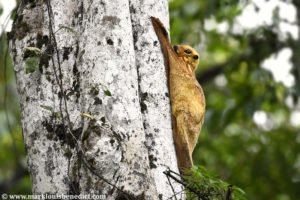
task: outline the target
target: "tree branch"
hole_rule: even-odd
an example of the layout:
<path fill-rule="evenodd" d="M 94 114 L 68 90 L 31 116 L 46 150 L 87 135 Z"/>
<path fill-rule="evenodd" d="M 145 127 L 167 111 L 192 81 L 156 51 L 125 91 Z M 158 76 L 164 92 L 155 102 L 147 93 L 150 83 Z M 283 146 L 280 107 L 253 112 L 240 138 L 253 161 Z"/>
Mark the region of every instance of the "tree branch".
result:
<path fill-rule="evenodd" d="M 183 186 L 198 196 L 200 200 L 208 200 L 210 199 L 206 196 L 202 194 L 194 188 L 190 186 L 183 181 L 172 175 L 171 173 L 173 173 L 181 177 L 181 179 L 185 180 L 185 179 L 175 172 L 171 171 L 173 170 L 168 170 L 163 172 L 166 176 L 171 178 L 178 183 L 182 184 Z"/>
<path fill-rule="evenodd" d="M 206 70 L 196 75 L 196 77 L 198 81 L 200 84 L 204 84 L 212 80 L 218 75 L 222 72 L 224 67 L 230 64 L 235 65 L 235 63 L 239 62 L 243 60 L 247 60 L 247 57 L 248 59 L 250 55 L 245 55 L 247 54 L 243 52 L 241 53 L 235 54 L 225 61 L 225 62 L 213 65 Z"/>
<path fill-rule="evenodd" d="M 214 66 L 210 67 L 206 70 L 196 75 L 196 77 L 198 81 L 200 84 L 204 84 L 216 77 L 217 75 L 221 74 L 223 67 L 228 63 L 221 63 L 223 64 L 218 64 Z"/>
<path fill-rule="evenodd" d="M 19 165 L 12 176 L 7 180 L 2 181 L 2 183 L 0 185 L 0 193 L 8 193 L 9 190 L 19 181 L 24 177 L 24 176 L 29 175 L 28 170 L 24 167 L 20 165 Z"/>

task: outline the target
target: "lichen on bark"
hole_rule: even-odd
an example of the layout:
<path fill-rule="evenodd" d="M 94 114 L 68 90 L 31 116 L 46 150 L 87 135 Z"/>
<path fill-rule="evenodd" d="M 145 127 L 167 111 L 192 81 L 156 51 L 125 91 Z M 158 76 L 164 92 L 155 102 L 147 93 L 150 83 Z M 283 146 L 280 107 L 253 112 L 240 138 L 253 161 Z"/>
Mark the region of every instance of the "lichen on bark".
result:
<path fill-rule="evenodd" d="M 147 3 L 136 1 L 81 0 L 23 1 L 19 8 L 17 17 L 9 37 L 21 107 L 21 114 L 24 140 L 27 151 L 27 160 L 32 182 L 33 194 L 104 194 L 110 199 L 121 198 L 122 194 L 147 199 L 166 199 L 174 195 L 163 173 L 168 168 L 178 171 L 172 135 L 169 100 L 166 95 L 167 89 L 162 55 L 149 19 L 150 15 L 158 16 L 168 25 L 168 12 L 167 1 L 151 1 Z M 27 74 L 24 66 L 27 59 L 34 56 L 39 58 L 39 69 Z M 37 55 L 25 50 L 25 47 L 36 47 L 43 52 Z M 175 189 L 181 189 L 178 185 L 174 184 Z M 91 118 L 85 117 L 81 113 L 85 113 Z"/>

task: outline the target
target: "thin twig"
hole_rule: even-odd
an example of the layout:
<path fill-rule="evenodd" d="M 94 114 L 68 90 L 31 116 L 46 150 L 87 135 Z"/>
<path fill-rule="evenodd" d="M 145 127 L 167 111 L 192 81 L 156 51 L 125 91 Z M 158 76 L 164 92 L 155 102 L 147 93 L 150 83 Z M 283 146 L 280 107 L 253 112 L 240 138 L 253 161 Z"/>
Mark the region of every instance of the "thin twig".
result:
<path fill-rule="evenodd" d="M 231 193 L 232 195 L 232 189 L 233 185 L 229 185 L 228 188 L 226 195 L 226 200 L 231 200 L 232 198 Z"/>
<path fill-rule="evenodd" d="M 106 183 L 111 186 L 115 189 L 122 193 L 127 197 L 125 198 L 129 198 L 131 200 L 138 200 L 137 198 L 132 195 L 131 195 L 119 188 L 115 185 L 111 183 L 96 172 L 93 168 L 86 160 L 84 156 L 82 156 L 82 160 L 84 165 L 95 175 Z"/>
<path fill-rule="evenodd" d="M 49 0 L 46 0 L 48 14 L 49 20 L 49 25 L 50 45 L 52 45 L 52 39 L 53 41 L 53 45 L 55 49 L 57 57 L 58 64 L 59 70 L 59 77 L 58 77 L 55 63 L 53 55 L 52 57 L 51 55 L 52 65 L 56 81 L 59 86 L 62 97 L 64 100 L 65 106 L 65 110 L 67 114 L 67 118 L 68 122 L 67 126 L 68 126 L 70 130 L 72 130 L 69 117 L 67 108 L 66 99 L 64 93 L 62 81 L 62 76 L 61 67 L 60 63 L 59 54 L 55 37 L 54 33 L 53 33 L 51 13 L 52 13 L 51 5 Z M 70 143 L 69 138 L 67 134 L 66 128 L 65 119 L 62 107 L 62 99 L 60 99 L 59 104 L 60 110 L 62 117 L 63 130 L 64 130 L 66 142 L 67 141 L 69 145 Z M 68 172 L 67 172 L 69 175 L 70 167 L 70 158 L 68 158 Z M 60 82 L 59 78 L 60 76 L 61 80 Z"/>
<path fill-rule="evenodd" d="M 178 192 L 175 192 L 175 195 L 181 194 L 185 191 L 185 187 L 184 189 Z M 167 198 L 167 200 L 169 200 L 173 198 L 173 194 L 171 197 Z"/>
<path fill-rule="evenodd" d="M 204 195 L 200 193 L 194 188 L 190 186 L 183 181 L 172 175 L 170 172 L 177 174 L 176 172 L 170 170 L 168 171 L 167 171 L 162 172 L 177 182 L 181 184 L 187 188 L 187 189 L 196 194 L 199 198 L 199 199 L 208 200 L 210 199 Z"/>
<path fill-rule="evenodd" d="M 49 0 L 45 1 L 47 2 L 47 7 L 49 19 L 49 26 L 50 38 L 49 36 L 50 40 L 50 46 L 52 42 L 51 38 L 52 39 L 53 37 L 53 31 L 51 31 L 52 29 L 52 24 L 50 10 L 50 4 Z M 52 63 L 54 74 L 56 81 L 60 88 L 61 93 L 64 93 L 61 82 L 60 82 L 58 77 L 56 68 L 55 63 L 53 56 L 50 58 L 52 59 Z M 61 99 L 60 101 L 60 110 L 62 117 L 63 128 L 65 133 L 66 133 L 64 118 L 63 110 L 62 108 Z"/>
<path fill-rule="evenodd" d="M 170 169 L 168 171 L 171 173 L 178 175 L 177 176 L 181 177 L 182 176 L 178 173 Z"/>
<path fill-rule="evenodd" d="M 49 19 L 50 45 L 51 43 L 51 37 L 53 40 L 53 45 L 55 49 L 57 58 L 58 66 L 59 77 L 56 73 L 56 68 L 53 56 L 52 57 L 53 68 L 56 80 L 60 88 L 60 92 L 61 92 L 65 107 L 65 111 L 68 124 L 67 123 L 68 129 L 68 131 L 66 131 L 63 114 L 62 110 L 61 101 L 60 102 L 60 110 L 62 115 L 62 119 L 65 133 L 67 133 L 69 133 L 76 142 L 77 150 L 77 156 L 78 154 L 78 149 L 81 154 L 82 154 L 81 159 L 86 167 L 95 175 L 106 183 L 122 193 L 128 198 L 133 200 L 137 200 L 138 199 L 119 188 L 115 185 L 111 183 L 96 172 L 90 164 L 86 161 L 84 151 L 83 149 L 76 138 L 73 134 L 72 131 L 72 127 L 68 111 L 67 105 L 66 96 L 63 89 L 62 77 L 62 73 L 60 59 L 59 53 L 55 36 L 52 26 L 52 20 L 51 16 L 52 10 L 51 5 L 49 0 L 46 0 Z M 68 175 L 69 173 L 69 166 L 68 167 Z M 70 157 L 69 159 L 69 164 L 70 166 Z M 69 136 L 68 138 L 66 134 L 66 138 L 69 139 Z M 60 82 L 59 79 L 60 76 L 61 80 Z"/>
<path fill-rule="evenodd" d="M 53 45 L 55 49 L 56 53 L 57 60 L 58 64 L 59 78 L 60 76 L 61 80 L 60 82 L 59 79 L 56 73 L 56 68 L 54 67 L 56 79 L 56 80 L 59 85 L 61 94 L 64 102 L 65 110 L 67 116 L 68 124 L 69 127 L 72 131 L 72 126 L 70 121 L 70 117 L 68 112 L 66 96 L 64 91 L 63 88 L 62 74 L 60 58 L 58 49 L 55 35 L 53 31 L 52 24 L 52 17 L 51 12 L 52 14 L 52 8 L 49 0 L 47 0 L 47 7 L 49 20 L 49 24 L 50 40 L 52 36 L 53 41 Z M 52 59 L 53 65 L 54 66 L 54 60 L 52 55 Z"/>
<path fill-rule="evenodd" d="M 176 200 L 177 200 L 176 194 L 174 189 L 170 181 L 170 180 L 169 176 L 166 175 L 167 178 L 172 190 L 174 194 L 173 196 L 174 196 Z M 172 197 L 171 196 L 171 198 L 172 198 Z"/>

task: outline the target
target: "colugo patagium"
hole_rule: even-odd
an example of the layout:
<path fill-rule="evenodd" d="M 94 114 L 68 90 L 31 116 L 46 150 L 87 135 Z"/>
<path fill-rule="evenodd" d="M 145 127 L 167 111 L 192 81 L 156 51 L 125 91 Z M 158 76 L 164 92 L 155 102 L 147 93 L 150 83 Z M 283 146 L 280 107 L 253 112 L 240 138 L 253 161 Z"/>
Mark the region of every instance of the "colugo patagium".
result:
<path fill-rule="evenodd" d="M 178 45 L 172 46 L 168 38 L 168 33 L 159 19 L 151 16 L 151 20 L 155 31 L 160 42 L 163 53 L 170 95 L 172 111 L 172 119 L 173 133 L 177 157 L 178 164 L 180 171 L 191 168 L 193 166 L 192 153 L 197 143 L 198 139 L 204 119 L 205 109 L 205 97 L 202 89 L 195 76 L 195 71 L 199 63 L 199 55 L 194 49 L 187 45 Z"/>

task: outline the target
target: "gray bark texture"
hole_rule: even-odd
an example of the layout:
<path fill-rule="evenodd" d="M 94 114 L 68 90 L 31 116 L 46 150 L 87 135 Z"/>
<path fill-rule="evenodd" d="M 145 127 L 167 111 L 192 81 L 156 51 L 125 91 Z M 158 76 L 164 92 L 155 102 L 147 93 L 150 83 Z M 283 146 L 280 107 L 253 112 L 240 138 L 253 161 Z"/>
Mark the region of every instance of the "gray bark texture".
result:
<path fill-rule="evenodd" d="M 162 52 L 150 20 L 150 16 L 159 17 L 168 28 L 168 0 L 128 0 L 120 1 L 98 0 L 58 0 L 28 1 L 21 1 L 11 34 L 9 34 L 11 55 L 13 59 L 21 107 L 21 116 L 28 166 L 31 177 L 33 194 L 96 194 L 105 195 L 107 199 L 174 199 L 174 191 L 179 192 L 183 190 L 182 186 L 172 181 L 171 185 L 163 172 L 168 169 L 178 172 L 177 162 L 172 134 L 170 106 Z"/>

